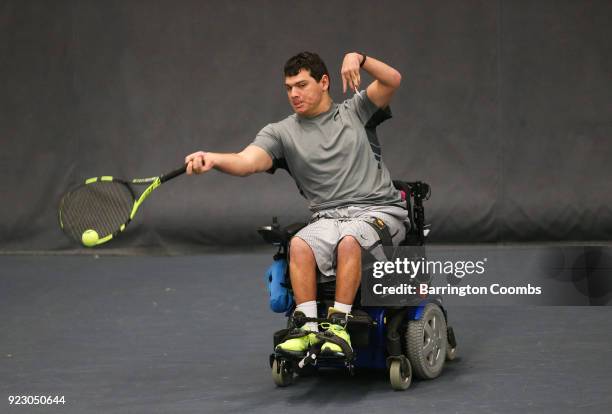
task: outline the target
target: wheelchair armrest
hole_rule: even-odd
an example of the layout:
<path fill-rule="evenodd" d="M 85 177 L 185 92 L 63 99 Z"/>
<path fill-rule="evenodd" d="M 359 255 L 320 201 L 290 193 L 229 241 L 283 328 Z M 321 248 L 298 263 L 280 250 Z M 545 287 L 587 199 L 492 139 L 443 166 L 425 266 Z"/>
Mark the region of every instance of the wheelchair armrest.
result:
<path fill-rule="evenodd" d="M 393 184 L 395 188 L 405 193 L 407 197 L 411 196 L 416 199 L 424 200 L 428 199 L 431 193 L 431 189 L 429 184 L 421 181 L 409 182 L 397 180 L 393 180 Z"/>
<path fill-rule="evenodd" d="M 261 237 L 268 243 L 275 245 L 287 245 L 290 239 L 301 229 L 306 226 L 306 223 L 294 223 L 282 228 L 277 225 L 262 226 L 257 230 Z"/>

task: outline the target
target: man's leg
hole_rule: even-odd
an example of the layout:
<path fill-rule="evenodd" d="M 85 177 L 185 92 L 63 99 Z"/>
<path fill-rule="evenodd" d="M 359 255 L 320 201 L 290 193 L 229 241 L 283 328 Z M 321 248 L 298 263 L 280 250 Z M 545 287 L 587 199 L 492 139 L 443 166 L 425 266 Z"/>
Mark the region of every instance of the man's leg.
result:
<path fill-rule="evenodd" d="M 317 266 L 313 251 L 307 243 L 298 237 L 292 237 L 289 251 L 289 270 L 292 288 L 297 306 L 295 310 L 301 312 L 307 317 L 317 318 L 316 290 L 316 270 Z M 304 335 L 289 339 L 278 345 L 276 349 L 289 355 L 300 356 L 312 344 L 318 342 L 314 334 L 310 334 L 304 333 Z M 316 322 L 309 322 L 304 325 L 303 329 L 307 331 L 318 331 L 318 326 Z"/>
<path fill-rule="evenodd" d="M 307 243 L 298 237 L 292 237 L 289 251 L 290 253 L 289 267 L 291 283 L 297 305 L 302 303 L 316 300 L 316 262 L 313 251 Z"/>
<path fill-rule="evenodd" d="M 338 244 L 337 249 L 336 288 L 334 308 L 329 308 L 328 317 L 349 314 L 361 281 L 361 246 L 353 236 L 345 236 Z M 344 326 L 332 324 L 328 329 L 347 343 L 350 348 L 351 345 L 350 337 Z M 330 342 L 326 342 L 321 349 L 324 353 L 341 354 L 344 350 L 338 345 Z"/>
<path fill-rule="evenodd" d="M 339 243 L 337 249 L 336 291 L 335 296 L 335 301 L 348 305 L 352 305 L 357 291 L 360 285 L 361 277 L 361 247 L 357 240 L 352 236 L 345 236 Z"/>

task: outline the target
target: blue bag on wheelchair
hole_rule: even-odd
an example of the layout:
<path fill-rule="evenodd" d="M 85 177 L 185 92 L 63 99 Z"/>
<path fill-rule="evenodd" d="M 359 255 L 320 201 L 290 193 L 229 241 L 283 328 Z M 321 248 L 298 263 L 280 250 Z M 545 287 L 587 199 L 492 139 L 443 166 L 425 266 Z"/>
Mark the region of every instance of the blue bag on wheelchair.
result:
<path fill-rule="evenodd" d="M 282 313 L 289 311 L 293 307 L 294 301 L 293 296 L 290 292 L 286 283 L 287 263 L 285 259 L 274 260 L 273 264 L 269 267 L 266 273 L 266 280 L 270 306 L 273 312 Z"/>

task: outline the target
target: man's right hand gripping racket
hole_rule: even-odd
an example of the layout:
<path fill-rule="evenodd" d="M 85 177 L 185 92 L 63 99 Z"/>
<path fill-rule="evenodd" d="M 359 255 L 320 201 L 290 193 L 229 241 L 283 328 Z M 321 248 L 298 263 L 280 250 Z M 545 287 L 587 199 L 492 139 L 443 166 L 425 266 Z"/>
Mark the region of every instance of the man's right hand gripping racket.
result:
<path fill-rule="evenodd" d="M 122 232 L 133 219 L 138 209 L 151 192 L 165 182 L 174 178 L 186 172 L 186 165 L 178 169 L 157 177 L 139 178 L 128 180 L 124 180 L 108 176 L 95 177 L 87 179 L 85 183 L 66 193 L 61 200 L 59 210 L 59 223 L 66 235 L 87 247 L 93 247 L 107 242 Z M 134 185 L 149 185 L 138 198 L 133 188 Z"/>

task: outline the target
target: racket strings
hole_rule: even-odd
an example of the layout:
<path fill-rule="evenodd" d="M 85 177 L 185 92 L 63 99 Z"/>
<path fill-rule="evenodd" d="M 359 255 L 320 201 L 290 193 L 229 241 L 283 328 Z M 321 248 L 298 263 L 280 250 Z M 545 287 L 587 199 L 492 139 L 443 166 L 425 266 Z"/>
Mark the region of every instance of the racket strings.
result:
<path fill-rule="evenodd" d="M 120 230 L 120 226 L 128 221 L 134 202 L 134 197 L 128 186 L 120 182 L 105 182 L 98 181 L 80 187 L 65 196 L 62 202 L 61 213 L 62 223 L 65 231 L 76 240 L 80 241 L 84 231 L 91 229 L 96 231 L 101 238 Z"/>

